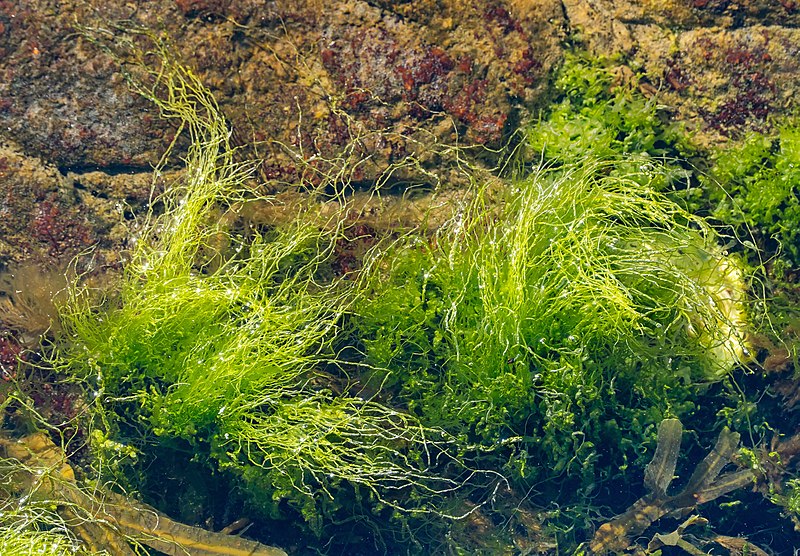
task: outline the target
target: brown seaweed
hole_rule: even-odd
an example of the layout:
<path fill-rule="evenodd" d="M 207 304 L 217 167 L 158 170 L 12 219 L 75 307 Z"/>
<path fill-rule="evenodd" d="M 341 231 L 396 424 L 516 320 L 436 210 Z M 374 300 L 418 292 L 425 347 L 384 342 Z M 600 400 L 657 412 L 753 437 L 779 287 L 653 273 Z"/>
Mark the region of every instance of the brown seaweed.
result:
<path fill-rule="evenodd" d="M 29 496 L 56 504 L 65 523 L 91 553 L 105 553 L 115 556 L 132 556 L 138 553 L 130 545 L 143 544 L 169 555 L 218 556 L 287 556 L 283 550 L 231 535 L 217 533 L 175 522 L 149 506 L 114 493 L 96 489 L 89 491 L 80 488 L 75 479 L 75 475 L 63 451 L 55 445 L 45 433 L 38 432 L 13 441 L 0 435 L 0 451 L 5 459 L 13 463 L 15 471 L 10 484 L 16 485 L 20 498 Z"/>
<path fill-rule="evenodd" d="M 665 419 L 659 426 L 657 447 L 652 460 L 646 469 L 644 483 L 649 492 L 624 512 L 598 528 L 588 547 L 591 554 L 605 554 L 611 552 L 621 552 L 630 546 L 631 539 L 641 534 L 654 522 L 667 514 L 682 515 L 690 511 L 696 506 L 712 500 L 752 483 L 756 478 L 753 470 L 745 469 L 719 475 L 725 465 L 730 462 L 738 447 L 740 435 L 725 428 L 721 432 L 714 447 L 698 465 L 684 488 L 676 494 L 670 495 L 667 491 L 673 479 L 682 435 L 682 425 L 678 419 Z"/>
<path fill-rule="evenodd" d="M 692 556 L 708 556 L 707 552 L 697 547 L 688 540 L 691 536 L 685 534 L 686 529 L 694 525 L 703 526 L 708 525 L 708 520 L 697 515 L 692 515 L 673 531 L 667 534 L 655 534 L 647 547 L 647 553 L 653 553 L 657 550 L 664 547 L 675 547 L 680 549 Z M 716 535 L 709 541 L 728 550 L 731 556 L 769 556 L 767 552 L 750 542 L 745 538 Z"/>

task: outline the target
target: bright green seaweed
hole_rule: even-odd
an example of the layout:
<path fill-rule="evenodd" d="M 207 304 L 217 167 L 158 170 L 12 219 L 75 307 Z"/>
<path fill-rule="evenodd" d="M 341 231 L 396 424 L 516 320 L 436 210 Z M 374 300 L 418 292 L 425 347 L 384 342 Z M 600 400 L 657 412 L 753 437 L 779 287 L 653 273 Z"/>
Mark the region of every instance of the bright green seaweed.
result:
<path fill-rule="evenodd" d="M 689 409 L 701 383 L 717 380 L 744 358 L 744 291 L 736 260 L 722 255 L 711 228 L 647 185 L 662 179 L 663 166 L 642 157 L 635 176 L 611 172 L 615 162 L 585 160 L 555 169 L 542 169 L 498 192 L 482 192 L 427 242 L 414 235 L 380 254 L 368 283 L 372 293 L 357 309 L 356 334 L 364 342 L 367 360 L 387 374 L 386 383 L 396 385 L 402 399 L 421 420 L 489 448 L 504 445 L 513 450 L 509 462 L 521 476 L 550 476 L 592 468 L 610 427 L 643 432 L 667 415 L 679 415 Z"/>
<path fill-rule="evenodd" d="M 238 226 L 248 204 L 270 202 L 249 190 L 250 166 L 237 162 L 227 125 L 213 98 L 192 73 L 157 48 L 158 70 L 131 82 L 186 131 L 190 140 L 183 178 L 158 199 L 164 212 L 150 212 L 141 223 L 120 284 L 104 293 L 104 301 L 77 286 L 62 313 L 66 340 L 55 363 L 93 390 L 103 431 L 95 437 L 130 444 L 142 452 L 178 441 L 213 472 L 229 470 L 265 517 L 292 520 L 298 511 L 317 535 L 331 522 L 347 519 L 350 504 L 362 504 L 375 520 L 466 513 L 459 495 L 481 504 L 507 479 L 522 491 L 540 490 L 546 503 L 584 505 L 599 482 L 620 478 L 632 464 L 642 469 L 662 418 L 691 415 L 708 385 L 724 380 L 733 368 L 747 360 L 748 297 L 742 260 L 724 252 L 714 228 L 663 194 L 686 171 L 660 156 L 690 151 L 659 119 L 653 103 L 620 91 L 609 97 L 610 77 L 582 58 L 569 58 L 556 84 L 566 96 L 548 118 L 529 128 L 523 151 L 546 160 L 515 177 L 475 188 L 450 206 L 451 217 L 434 229 L 418 228 L 398 239 L 384 238 L 363 262 L 365 267 L 354 280 L 333 279 L 329 268 L 346 225 L 345 210 L 321 213 L 312 197 L 290 224 Z"/>
<path fill-rule="evenodd" d="M 232 214 L 248 202 L 271 202 L 252 195 L 247 187 L 248 167 L 235 162 L 225 121 L 212 97 L 192 73 L 163 56 L 148 88 L 134 80 L 139 91 L 158 105 L 166 118 L 177 118 L 191 139 L 183 180 L 158 199 L 164 206 L 162 215 L 148 214 L 127 262 L 124 277 L 100 307 L 89 301 L 97 297 L 77 287 L 61 315 L 70 344 L 59 354 L 61 367 L 93 388 L 108 432 L 147 450 L 148 438 L 182 439 L 217 468 L 233 470 L 258 496 L 257 505 L 275 515 L 282 500 L 289 500 L 319 532 L 319 511 L 333 500 L 341 484 L 357 487 L 384 504 L 414 511 L 416 503 L 404 505 L 405 492 L 419 490 L 420 506 L 432 511 L 427 499 L 459 487 L 459 479 L 434 474 L 427 468 L 451 459 L 445 454 L 451 443 L 442 432 L 424 427 L 411 417 L 375 402 L 331 390 L 340 380 L 321 372 L 331 358 L 330 346 L 352 296 L 345 281 L 320 281 L 323 267 L 341 230 L 343 215 L 335 212 L 325 224 L 315 215 L 279 227 L 251 225 L 249 231 L 221 225 L 223 213 Z"/>
<path fill-rule="evenodd" d="M 626 154 L 647 155 L 654 157 L 690 157 L 696 150 L 677 124 L 667 123 L 656 98 L 646 98 L 635 89 L 634 83 L 624 81 L 624 74 L 614 72 L 608 63 L 580 53 L 568 52 L 562 65 L 555 74 L 552 88 L 557 98 L 538 121 L 522 128 L 526 130 L 526 147 L 532 157 L 542 156 L 545 160 L 575 161 L 585 157 L 616 157 Z"/>
<path fill-rule="evenodd" d="M 800 192 L 800 125 L 795 120 L 784 123 L 774 135 L 751 134 L 730 148 L 715 153 L 713 165 L 705 184 L 709 192 L 714 216 L 727 223 L 741 228 L 754 230 L 764 236 L 763 241 L 777 243 L 771 250 L 779 253 L 785 270 L 800 268 Z"/>

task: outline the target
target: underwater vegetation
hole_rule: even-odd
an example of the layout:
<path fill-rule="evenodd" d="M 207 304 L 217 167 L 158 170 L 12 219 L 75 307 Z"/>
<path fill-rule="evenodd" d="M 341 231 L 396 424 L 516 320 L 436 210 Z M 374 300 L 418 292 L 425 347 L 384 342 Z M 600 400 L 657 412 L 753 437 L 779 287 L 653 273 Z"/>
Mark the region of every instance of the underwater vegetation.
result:
<path fill-rule="evenodd" d="M 93 488 L 83 489 L 76 483 L 74 470 L 67 461 L 67 455 L 43 432 L 37 432 L 14 440 L 0 436 L 0 449 L 3 453 L 0 464 L 10 481 L 2 486 L 19 495 L 20 504 L 4 504 L 5 527 L 0 536 L 0 548 L 3 554 L 107 554 L 130 556 L 138 553 L 130 545 L 142 550 L 147 546 L 169 555 L 194 554 L 198 556 L 230 556 L 246 554 L 252 556 L 286 556 L 285 551 L 222 532 L 213 532 L 175 522 L 151 507 L 102 489 Z M 47 531 L 56 531 L 61 534 L 50 535 Z"/>
<path fill-rule="evenodd" d="M 709 173 L 707 188 L 711 193 L 711 202 L 716 203 L 712 214 L 722 222 L 756 230 L 764 236 L 763 240 L 771 243 L 772 250 L 779 254 L 779 264 L 783 272 L 796 272 L 800 265 L 800 178 L 800 123 L 794 118 L 784 123 L 774 135 L 752 134 L 744 138 L 735 146 L 715 154 L 713 165 Z"/>
<path fill-rule="evenodd" d="M 562 65 L 554 74 L 552 82 L 553 101 L 540 116 L 538 120 L 522 126 L 528 158 L 540 156 L 545 160 L 565 161 L 578 160 L 587 156 L 603 158 L 631 154 L 645 155 L 661 158 L 666 162 L 678 157 L 685 158 L 691 157 L 697 149 L 679 124 L 669 121 L 655 97 L 648 98 L 635 86 L 635 76 L 629 76 L 618 70 L 613 70 L 609 61 L 596 59 L 580 52 L 568 52 Z"/>
<path fill-rule="evenodd" d="M 578 164 L 541 169 L 499 191 L 483 191 L 427 240 L 413 234 L 382 250 L 364 281 L 369 293 L 354 307 L 353 334 L 363 342 L 367 362 L 375 367 L 385 389 L 396 389 L 398 399 L 424 423 L 441 427 L 467 442 L 507 455 L 503 471 L 524 479 L 584 475 L 587 488 L 610 460 L 623 465 L 663 417 L 693 411 L 693 399 L 706 383 L 719 380 L 747 356 L 744 281 L 739 261 L 723 254 L 711 228 L 656 191 L 651 184 L 664 178 L 660 164 L 641 157 L 636 174 L 623 175 L 615 161 L 583 159 Z"/>
<path fill-rule="evenodd" d="M 685 194 L 693 174 L 678 158 L 695 153 L 680 131 L 664 123 L 655 103 L 620 85 L 596 61 L 570 54 L 553 83 L 561 97 L 546 116 L 526 127 L 509 176 L 477 183 L 462 196 L 442 196 L 447 209 L 407 232 L 377 232 L 353 219 L 347 195 L 296 183 L 307 196 L 290 219 L 272 222 L 252 216 L 276 200 L 259 194 L 253 183 L 255 166 L 242 161 L 218 103 L 193 73 L 174 59 L 166 44 L 144 33 L 149 48 L 125 68 L 133 87 L 176 124 L 176 143 L 187 141 L 183 174 L 137 218 L 120 280 L 99 291 L 76 279 L 60 307 L 60 337 L 47 362 L 86 390 L 95 481 L 147 492 L 148 476 L 200 473 L 210 482 L 219 481 L 253 518 L 290 528 L 283 538 L 270 524 L 255 532 L 259 539 L 278 545 L 297 531 L 321 549 L 362 542 L 365 552 L 425 552 L 421 537 L 435 538 L 440 550 L 464 551 L 467 543 L 449 524 L 492 515 L 497 495 L 512 494 L 519 514 L 524 504 L 539 508 L 564 551 L 592 536 L 582 528 L 599 514 L 597 496 L 645 475 L 644 505 L 663 513 L 694 506 L 679 497 L 720 487 L 717 476 L 736 450 L 740 433 L 723 430 L 718 444 L 681 493 L 668 498 L 684 422 L 707 418 L 704 395 L 732 388 L 731 373 L 754 360 L 751 337 L 763 311 L 749 250 L 729 253 L 718 229 L 698 214 L 712 214 L 729 225 L 756 225 L 788 243 L 795 232 L 761 209 L 725 213 L 728 199 L 747 199 L 748 187 L 792 173 L 797 135 L 785 130 L 777 143 L 756 143 L 749 156 L 717 157 L 713 177 L 741 188 L 697 211 Z M 51 511 L 38 530 L 35 516 L 5 514 L 0 527 L 0 543 L 22 543 L 46 555 L 75 540 Z M 740 399 L 723 395 L 713 405 L 715 424 L 695 433 L 711 443 Z M 336 255 L 355 233 L 369 240 L 343 273 Z M 792 193 L 769 205 L 792 217 Z M 797 506 L 796 484 L 780 500 L 789 511 Z"/>
<path fill-rule="evenodd" d="M 579 57 L 568 59 L 556 82 L 569 97 L 555 107 L 547 120 L 530 127 L 528 153 L 542 153 L 547 163 L 498 187 L 487 186 L 456 211 L 451 221 L 422 237 L 416 232 L 383 249 L 363 278 L 368 294 L 354 307 L 353 334 L 382 382 L 413 414 L 491 452 L 508 476 L 529 481 L 568 480 L 590 489 L 609 468 L 625 469 L 639 446 L 651 439 L 661 418 L 693 413 L 698 394 L 747 359 L 747 274 L 740 257 L 724 254 L 715 231 L 701 218 L 690 213 L 663 193 L 684 172 L 657 158 L 657 144 L 668 145 L 654 106 L 643 98 L 630 104 L 621 91 L 607 100 L 611 76 Z"/>
<path fill-rule="evenodd" d="M 61 315 L 68 344 L 58 357 L 64 371 L 92 388 L 96 398 L 106 401 L 99 410 L 106 434 L 142 440 L 150 436 L 181 441 L 216 468 L 234 473 L 253 494 L 250 500 L 268 515 L 280 515 L 279 505 L 286 500 L 303 515 L 312 529 L 319 531 L 326 506 L 338 508 L 340 483 L 388 506 L 402 505 L 392 493 L 418 489 L 432 497 L 458 487 L 459 476 L 438 476 L 428 468 L 454 461 L 446 454 L 450 443 L 443 431 L 429 429 L 409 415 L 363 397 L 333 390 L 343 379 L 328 376 L 323 366 L 331 359 L 330 346 L 352 296 L 337 280 L 323 280 L 324 270 L 344 221 L 337 213 L 323 226 L 317 216 L 298 214 L 294 222 L 280 227 L 251 225 L 248 230 L 225 227 L 221 222 L 249 202 L 267 202 L 248 191 L 249 166 L 236 163 L 225 121 L 212 97 L 189 71 L 162 56 L 163 66 L 153 76 L 152 89 L 140 89 L 170 118 L 178 118 L 192 140 L 186 159 L 186 178 L 158 200 L 164 205 L 161 215 L 148 214 L 128 260 L 122 282 L 97 306 L 90 291 L 76 289 Z M 406 511 L 416 509 L 410 500 Z"/>
<path fill-rule="evenodd" d="M 702 148 L 692 143 L 692 134 L 670 119 L 668 109 L 658 104 L 658 96 L 646 96 L 635 84 L 637 76 L 626 76 L 606 60 L 599 60 L 580 53 L 570 53 L 553 77 L 554 101 L 537 121 L 525 127 L 525 160 L 539 159 L 554 162 L 576 160 L 583 156 L 616 156 L 628 154 L 642 154 L 659 159 L 670 172 L 665 172 L 665 180 L 656 186 L 691 212 L 711 217 L 714 222 L 727 228 L 753 267 L 770 262 L 771 278 L 781 281 L 796 273 L 800 260 L 798 253 L 800 222 L 798 180 L 798 139 L 800 127 L 796 114 L 774 122 L 775 132 L 751 133 L 726 145 Z M 742 248 L 756 242 L 758 250 Z"/>
<path fill-rule="evenodd" d="M 591 553 L 619 552 L 630 546 L 632 537 L 640 535 L 655 521 L 670 513 L 678 514 L 683 510 L 709 501 L 754 482 L 754 472 L 749 468 L 718 475 L 735 454 L 740 436 L 726 428 L 721 432 L 713 449 L 697 466 L 683 489 L 673 494 L 667 493 L 674 477 L 681 442 L 682 424 L 678 419 L 665 419 L 659 426 L 657 447 L 652 460 L 645 469 L 644 480 L 648 493 L 637 501 L 626 511 L 600 527 L 596 532 L 589 546 Z M 647 550 L 652 550 L 657 539 L 661 546 L 681 546 L 677 543 L 667 543 L 666 536 L 656 535 Z M 687 546 L 683 549 L 692 554 L 691 548 Z M 687 521 L 682 527 L 689 526 Z"/>

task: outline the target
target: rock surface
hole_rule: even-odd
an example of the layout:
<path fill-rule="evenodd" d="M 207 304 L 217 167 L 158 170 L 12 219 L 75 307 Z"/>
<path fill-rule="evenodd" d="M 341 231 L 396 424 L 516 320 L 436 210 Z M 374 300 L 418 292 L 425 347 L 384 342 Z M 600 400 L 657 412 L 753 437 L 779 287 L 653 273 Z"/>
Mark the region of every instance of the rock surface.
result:
<path fill-rule="evenodd" d="M 214 92 L 242 141 L 261 141 L 264 176 L 294 181 L 301 170 L 290 150 L 320 165 L 343 156 L 372 154 L 371 165 L 361 166 L 354 180 L 373 180 L 389 165 L 412 153 L 426 161 L 428 147 L 437 142 L 463 142 L 498 147 L 513 124 L 532 107 L 545 89 L 547 73 L 558 57 L 560 3 L 548 0 L 505 7 L 494 2 L 430 1 L 377 4 L 358 0 L 318 1 L 207 1 L 145 2 L 111 6 L 92 0 L 81 2 L 29 1 L 0 3 L 0 127 L 3 135 L 63 169 L 144 168 L 156 161 L 173 136 L 145 101 L 130 91 L 114 61 L 78 33 L 79 25 L 102 28 L 115 21 L 129 20 L 170 36 L 176 51 Z"/>
<path fill-rule="evenodd" d="M 797 109 L 800 91 L 800 3 L 793 0 L 764 0 L 749 2 L 733 2 L 725 0 L 670 0 L 657 2 L 650 0 L 564 0 L 563 4 L 570 27 L 585 47 L 597 55 L 612 57 L 645 74 L 650 90 L 658 93 L 659 102 L 671 108 L 675 119 L 685 123 L 700 144 L 710 145 L 741 136 L 749 131 L 764 131 L 770 127 L 770 117 Z"/>
<path fill-rule="evenodd" d="M 770 116 L 796 108 L 800 78 L 800 7 L 795 0 L 764 0 L 742 3 L 719 0 L 479 0 L 371 0 L 185 0 L 126 3 L 91 0 L 0 0 L 0 142 L 10 146 L 0 156 L 1 215 L 0 262 L 29 257 L 66 259 L 98 240 L 119 246 L 124 234 L 118 223 L 126 205 L 138 207 L 148 200 L 150 172 L 174 137 L 175 128 L 129 88 L 118 62 L 80 33 L 84 28 L 110 29 L 113 22 L 128 20 L 169 38 L 175 52 L 216 95 L 240 144 L 257 144 L 249 155 L 260 160 L 260 177 L 275 189 L 302 179 L 319 183 L 332 178 L 370 185 L 380 181 L 431 184 L 447 178 L 451 145 L 498 148 L 519 123 L 547 104 L 549 71 L 560 61 L 566 37 L 597 54 L 610 57 L 642 76 L 641 84 L 707 145 L 770 127 Z M 492 158 L 489 150 L 467 150 L 467 156 Z"/>

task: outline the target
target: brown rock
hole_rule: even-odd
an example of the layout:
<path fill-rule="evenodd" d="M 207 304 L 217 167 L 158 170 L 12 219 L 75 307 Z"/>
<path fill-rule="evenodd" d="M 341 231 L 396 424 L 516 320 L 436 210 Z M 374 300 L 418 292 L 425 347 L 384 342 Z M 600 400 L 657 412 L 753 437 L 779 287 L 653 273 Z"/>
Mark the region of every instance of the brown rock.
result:
<path fill-rule="evenodd" d="M 63 175 L 54 167 L 36 158 L 24 155 L 18 148 L 0 145 L 0 263 L 17 262 L 29 259 L 58 266 L 68 263 L 72 257 L 94 246 L 102 248 L 95 251 L 94 264 L 115 264 L 118 260 L 119 250 L 129 238 L 130 230 L 126 227 L 124 215 L 140 207 L 139 203 L 148 198 L 152 177 L 149 172 L 113 176 L 96 172 L 84 175 L 76 174 Z"/>
<path fill-rule="evenodd" d="M 626 65 L 643 70 L 646 88 L 659 91 L 659 102 L 671 106 L 676 120 L 686 123 L 700 143 L 713 144 L 752 130 L 762 131 L 769 128 L 771 116 L 787 112 L 797 107 L 800 79 L 800 12 L 795 2 L 780 1 L 731 2 L 724 0 L 669 0 L 662 2 L 651 0 L 603 0 L 588 2 L 564 0 L 563 4 L 570 25 L 587 48 L 596 54 L 618 59 Z"/>
<path fill-rule="evenodd" d="M 373 181 L 392 165 L 411 156 L 432 168 L 438 163 L 436 143 L 500 146 L 515 121 L 540 99 L 549 69 L 559 57 L 558 42 L 562 19 L 560 4 L 554 0 L 527 2 L 462 1 L 368 2 L 361 0 L 292 0 L 274 1 L 180 0 L 173 2 L 106 3 L 95 0 L 60 2 L 53 0 L 25 0 L 0 3 L 0 77 L 0 133 L 61 168 L 81 171 L 99 169 L 143 169 L 156 162 L 173 137 L 174 128 L 159 119 L 151 106 L 128 89 L 117 62 L 79 34 L 80 26 L 104 29 L 125 18 L 170 37 L 176 52 L 215 94 L 243 144 L 258 140 L 264 178 L 293 182 L 301 175 L 313 182 L 344 169 L 348 179 Z M 416 172 L 408 171 L 395 177 L 410 177 Z M 354 164 L 367 156 L 369 163 Z"/>

